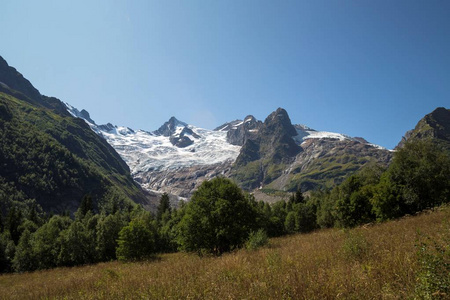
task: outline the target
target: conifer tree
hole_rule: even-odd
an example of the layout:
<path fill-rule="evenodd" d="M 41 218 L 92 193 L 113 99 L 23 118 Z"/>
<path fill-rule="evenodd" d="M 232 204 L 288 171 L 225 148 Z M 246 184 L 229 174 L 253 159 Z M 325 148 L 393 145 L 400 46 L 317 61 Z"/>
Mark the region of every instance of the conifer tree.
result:
<path fill-rule="evenodd" d="M 301 188 L 299 187 L 296 192 L 295 195 L 295 203 L 304 203 L 305 201 L 305 200 L 302 193 Z"/>
<path fill-rule="evenodd" d="M 77 211 L 76 214 L 77 219 L 81 219 L 90 211 L 94 212 L 93 211 L 93 202 L 92 197 L 90 194 L 86 194 L 83 198 Z"/>
<path fill-rule="evenodd" d="M 171 211 L 169 195 L 167 193 L 163 193 L 163 194 L 160 199 L 159 205 L 158 205 L 156 218 L 158 222 L 161 222 L 163 214 L 167 211 L 170 213 Z"/>

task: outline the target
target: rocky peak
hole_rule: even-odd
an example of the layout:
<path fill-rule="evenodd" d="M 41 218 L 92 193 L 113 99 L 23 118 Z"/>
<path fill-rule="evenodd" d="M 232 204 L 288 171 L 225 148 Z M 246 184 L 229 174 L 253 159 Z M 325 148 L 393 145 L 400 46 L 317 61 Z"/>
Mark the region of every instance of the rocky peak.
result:
<path fill-rule="evenodd" d="M 400 142 L 396 148 L 400 148 L 404 145 L 407 140 L 414 139 L 420 139 L 429 138 L 443 142 L 450 143 L 450 109 L 439 107 L 429 114 L 428 114 L 418 122 L 414 129 L 407 132 Z"/>
<path fill-rule="evenodd" d="M 302 149 L 292 138 L 297 135 L 297 131 L 291 123 L 290 119 L 285 109 L 279 108 L 268 116 L 265 121 L 258 126 L 258 129 L 252 137 L 245 140 L 241 149 L 240 153 L 235 162 L 234 175 L 242 184 L 245 188 L 252 189 L 260 185 L 260 183 L 273 180 L 273 178 L 280 176 L 281 168 L 279 168 L 274 172 L 271 166 L 287 164 L 293 160 L 297 154 L 301 153 Z M 253 168 L 254 172 L 249 180 L 241 181 L 242 174 L 248 174 L 249 168 Z M 260 167 L 255 168 L 256 164 Z"/>
<path fill-rule="evenodd" d="M 214 131 L 218 131 L 227 132 L 232 129 L 236 129 L 236 127 L 244 121 L 238 119 L 236 120 L 222 124 L 221 126 L 215 128 Z"/>
<path fill-rule="evenodd" d="M 84 109 L 83 108 L 80 112 L 80 117 L 88 121 L 93 124 L 95 124 L 95 121 L 92 120 L 90 116 L 89 112 Z"/>
<path fill-rule="evenodd" d="M 103 131 L 109 132 L 115 129 L 115 126 L 113 124 L 109 123 L 103 125 L 99 125 L 98 128 Z"/>
<path fill-rule="evenodd" d="M 256 120 L 255 116 L 249 115 L 244 118 L 244 121 L 235 122 L 228 130 L 227 135 L 227 141 L 234 145 L 242 146 L 249 139 L 255 139 L 263 122 Z M 232 123 L 227 123 L 230 124 Z"/>
<path fill-rule="evenodd" d="M 178 120 L 174 117 L 173 116 L 168 120 L 170 121 L 165 122 L 159 129 L 154 132 L 154 133 L 158 135 L 162 135 L 168 137 L 172 135 L 176 132 L 177 127 L 183 127 L 187 126 L 187 124 L 183 122 Z"/>
<path fill-rule="evenodd" d="M 444 107 L 440 107 L 436 109 L 430 114 L 424 117 L 426 118 L 428 124 L 434 129 L 435 137 L 441 139 L 445 140 L 450 142 L 450 109 L 442 108 Z"/>
<path fill-rule="evenodd" d="M 292 124 L 288 114 L 283 108 L 279 108 L 268 116 L 264 122 L 263 128 L 265 133 L 276 133 L 282 135 L 286 135 L 291 137 L 297 135 L 297 132 L 295 128 Z"/>
<path fill-rule="evenodd" d="M 8 64 L 0 55 L 0 82 L 4 83 L 0 87 L 0 91 L 11 95 L 34 105 L 51 109 L 56 113 L 61 115 L 68 116 L 68 112 L 66 110 L 66 106 L 58 99 L 54 97 L 48 97 L 40 94 L 40 92 L 19 72 L 14 68 L 8 65 Z"/>
<path fill-rule="evenodd" d="M 41 95 L 37 89 L 20 73 L 14 68 L 9 66 L 7 62 L 0 56 L 0 82 L 3 82 L 8 87 L 21 93 L 35 101 L 40 102 L 41 100 Z"/>
<path fill-rule="evenodd" d="M 295 156 L 303 149 L 291 138 L 298 134 L 287 113 L 285 109 L 279 108 L 277 110 L 269 115 L 264 122 L 259 134 L 261 142 L 261 150 L 269 159 L 275 163 L 277 163 Z"/>

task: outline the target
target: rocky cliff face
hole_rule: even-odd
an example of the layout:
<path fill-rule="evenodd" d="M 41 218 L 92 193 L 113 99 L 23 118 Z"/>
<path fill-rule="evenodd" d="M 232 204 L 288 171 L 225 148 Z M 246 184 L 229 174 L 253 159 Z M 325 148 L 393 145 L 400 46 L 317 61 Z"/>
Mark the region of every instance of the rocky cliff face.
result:
<path fill-rule="evenodd" d="M 144 172 L 139 172 L 134 175 L 136 180 L 145 188 L 153 191 L 166 192 L 173 195 L 176 195 L 184 199 L 190 198 L 194 191 L 201 185 L 203 181 L 211 179 L 218 176 L 222 176 L 229 177 L 232 164 L 232 160 L 229 160 L 224 162 L 207 165 L 198 165 L 186 166 L 175 169 L 155 170 Z"/>
<path fill-rule="evenodd" d="M 252 139 L 252 140 L 256 139 L 258 133 L 261 128 L 263 123 L 257 120 L 251 115 L 250 115 L 246 117 L 245 116 L 244 121 L 240 121 L 229 127 L 222 127 L 221 130 L 223 131 L 227 131 L 227 141 L 234 145 L 243 146 L 248 139 Z"/>
<path fill-rule="evenodd" d="M 400 142 L 397 147 L 403 147 L 404 143 L 408 140 L 415 139 L 425 139 L 427 138 L 432 139 L 450 150 L 450 109 L 439 107 L 429 114 L 428 114 L 418 122 L 414 129 L 407 132 Z"/>
<path fill-rule="evenodd" d="M 133 178 L 148 190 L 171 193 L 183 198 L 189 198 L 197 187 L 205 180 L 218 176 L 233 177 L 245 190 L 252 191 L 259 188 L 263 191 L 272 190 L 291 191 L 300 187 L 305 191 L 323 186 L 330 187 L 341 182 L 345 177 L 360 169 L 364 165 L 371 162 L 387 164 L 391 157 L 391 152 L 378 146 L 370 144 L 362 138 L 353 138 L 336 133 L 317 131 L 303 125 L 292 125 L 288 114 L 282 107 L 272 113 L 262 122 L 250 115 L 241 120 L 236 120 L 222 125 L 212 131 L 195 127 L 180 121 L 173 117 L 156 131 L 151 132 L 110 125 L 96 125 L 86 113 L 82 114 L 72 107 L 68 106 L 72 114 L 84 118 L 90 125 L 93 130 L 105 138 L 121 155 L 131 168 Z M 256 195 L 264 195 L 260 192 Z"/>
<path fill-rule="evenodd" d="M 265 121 L 260 127 L 257 135 L 252 138 L 246 140 L 232 169 L 231 175 L 246 189 L 251 190 L 257 188 L 268 190 L 294 191 L 299 187 L 304 191 L 310 190 L 320 187 L 330 187 L 343 181 L 345 177 L 358 170 L 364 165 L 371 162 L 387 165 L 392 156 L 390 151 L 369 143 L 364 138 L 352 138 L 341 134 L 326 132 L 319 132 L 302 125 L 292 125 L 286 110 L 280 108 L 268 116 Z"/>

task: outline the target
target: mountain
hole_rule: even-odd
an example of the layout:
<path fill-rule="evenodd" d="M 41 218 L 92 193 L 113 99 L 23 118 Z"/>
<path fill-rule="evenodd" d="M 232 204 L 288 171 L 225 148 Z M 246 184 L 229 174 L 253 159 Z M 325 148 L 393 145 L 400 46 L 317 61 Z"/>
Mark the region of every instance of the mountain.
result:
<path fill-rule="evenodd" d="M 340 183 L 348 176 L 370 163 L 388 165 L 392 157 L 391 151 L 370 143 L 361 137 L 350 137 L 342 134 L 315 130 L 304 125 L 292 124 L 287 111 L 280 108 L 270 114 L 263 122 L 250 115 L 241 120 L 235 120 L 224 124 L 213 130 L 199 128 L 172 117 L 155 131 L 136 130 L 111 124 L 98 125 L 84 109 L 80 110 L 56 98 L 44 96 L 25 78 L 0 57 L 0 133 L 2 137 L 0 153 L 0 204 L 14 201 L 23 203 L 35 201 L 48 211 L 75 210 L 84 194 L 92 194 L 99 205 L 110 199 L 121 199 L 122 203 L 141 203 L 148 208 L 155 207 L 157 192 L 166 192 L 184 198 L 189 198 L 193 192 L 203 181 L 216 176 L 231 177 L 246 190 L 256 192 L 257 197 L 293 191 L 299 188 L 303 191 L 324 187 L 328 188 Z M 415 129 L 406 134 L 404 140 L 430 137 L 446 146 L 450 145 L 449 109 L 439 108 L 420 120 Z"/>
<path fill-rule="evenodd" d="M 281 107 L 269 115 L 263 123 L 249 114 L 242 120 L 236 120 L 223 124 L 213 130 L 199 128 L 172 117 L 158 129 L 152 132 L 111 125 L 97 125 L 85 110 L 80 111 L 66 103 L 68 111 L 73 115 L 83 118 L 95 132 L 104 138 L 114 147 L 130 167 L 133 178 L 145 188 L 152 191 L 167 192 L 188 199 L 195 189 L 205 180 L 219 175 L 233 178 L 245 189 L 251 191 L 261 190 L 266 193 L 273 191 L 295 191 L 299 186 L 305 191 L 321 187 L 330 187 L 340 183 L 343 179 L 371 161 L 387 165 L 391 158 L 391 152 L 381 147 L 371 144 L 362 138 L 354 138 L 336 133 L 317 131 L 303 125 L 293 125 L 287 112 Z M 264 198 L 260 192 L 257 197 Z"/>
<path fill-rule="evenodd" d="M 215 131 L 227 131 L 227 141 L 231 144 L 241 146 L 249 139 L 255 139 L 258 132 L 262 125 L 262 122 L 255 119 L 255 116 L 250 115 L 241 120 L 236 120 L 222 125 L 215 129 Z"/>
<path fill-rule="evenodd" d="M 108 201 L 120 205 L 132 205 L 136 202 L 141 203 L 148 208 L 154 206 L 150 200 L 150 194 L 139 187 L 132 178 L 128 166 L 110 144 L 93 132 L 86 122 L 69 114 L 64 104 L 58 99 L 41 95 L 37 89 L 15 69 L 9 66 L 4 59 L 0 57 L 0 202 L 3 212 L 14 202 L 18 205 L 38 204 L 46 211 L 62 212 L 67 210 L 74 213 L 84 195 L 90 194 L 97 206 L 105 205 Z M 79 116 L 89 121 L 89 114 L 83 110 Z"/>
<path fill-rule="evenodd" d="M 190 197 L 193 190 L 205 180 L 220 175 L 226 175 L 229 171 L 240 150 L 240 146 L 230 144 L 227 140 L 227 132 L 204 129 L 189 125 L 172 117 L 158 129 L 152 132 L 141 130 L 134 130 L 127 127 L 115 126 L 111 124 L 99 125 L 92 121 L 84 119 L 95 132 L 101 136 L 116 149 L 130 167 L 133 178 L 145 188 L 154 191 L 163 191 L 183 197 Z M 68 111 L 75 116 L 81 116 L 79 110 L 66 103 Z"/>
<path fill-rule="evenodd" d="M 287 112 L 280 108 L 268 116 L 258 131 L 257 135 L 247 140 L 244 144 L 232 170 L 232 175 L 245 189 L 252 190 L 258 187 L 268 192 L 277 190 L 288 191 L 293 191 L 300 187 L 302 191 L 310 190 L 321 187 L 331 187 L 341 182 L 352 173 L 358 170 L 368 163 L 373 162 L 387 165 L 392 157 L 391 152 L 379 146 L 371 144 L 361 138 L 353 138 L 336 133 L 316 131 L 304 125 L 292 125 Z"/>
<path fill-rule="evenodd" d="M 440 144 L 450 150 L 450 109 L 439 107 L 419 121 L 413 130 L 408 131 L 397 146 L 397 148 L 401 148 L 407 140 L 422 139 L 429 138 Z"/>

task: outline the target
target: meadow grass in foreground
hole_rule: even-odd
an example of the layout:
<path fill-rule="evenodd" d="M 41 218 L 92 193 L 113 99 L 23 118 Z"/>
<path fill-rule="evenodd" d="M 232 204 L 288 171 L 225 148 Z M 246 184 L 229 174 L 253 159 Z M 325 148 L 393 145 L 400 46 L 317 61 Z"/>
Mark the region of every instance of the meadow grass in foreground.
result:
<path fill-rule="evenodd" d="M 130 263 L 115 262 L 71 268 L 62 268 L 31 273 L 0 275 L 0 297 L 6 299 L 38 299 L 42 298 L 73 299 L 269 299 L 387 299 L 423 298 L 429 292 L 443 299 L 450 295 L 428 289 L 427 272 L 424 276 L 423 264 L 418 245 L 423 241 L 445 242 L 449 235 L 450 209 L 445 207 L 413 217 L 408 217 L 395 221 L 347 230 L 329 229 L 306 234 L 299 234 L 270 240 L 270 246 L 253 251 L 241 250 L 218 257 L 199 257 L 194 254 L 179 253 L 162 255 L 153 261 Z"/>

